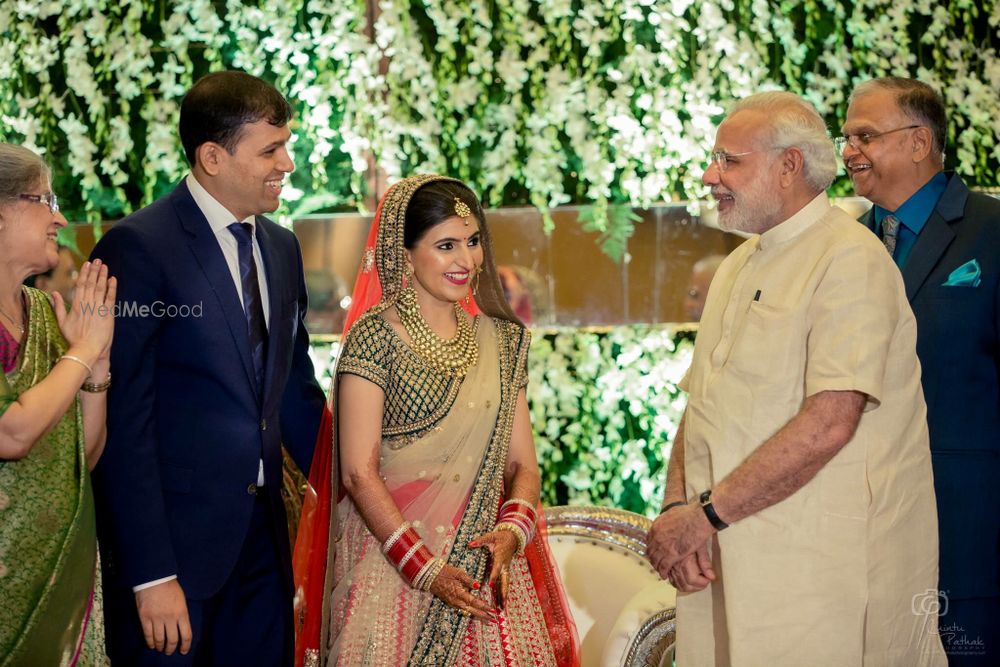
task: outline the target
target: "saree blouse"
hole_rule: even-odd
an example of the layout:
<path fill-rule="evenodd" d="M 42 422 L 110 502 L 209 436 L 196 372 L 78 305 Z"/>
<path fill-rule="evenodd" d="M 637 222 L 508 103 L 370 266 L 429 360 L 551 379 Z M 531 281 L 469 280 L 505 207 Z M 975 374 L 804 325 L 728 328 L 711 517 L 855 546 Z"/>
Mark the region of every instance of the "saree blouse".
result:
<path fill-rule="evenodd" d="M 379 316 L 361 318 L 351 329 L 345 341 L 337 367 L 337 373 L 357 375 L 379 386 L 385 395 L 382 431 L 387 445 L 394 449 L 407 445 L 436 427 L 453 407 L 464 378 L 451 376 L 436 369 L 416 353 L 399 335 L 389 322 Z M 518 325 L 504 320 L 494 320 L 501 353 L 513 354 L 520 332 Z M 527 385 L 527 371 L 522 367 L 519 377 L 518 390 Z"/>

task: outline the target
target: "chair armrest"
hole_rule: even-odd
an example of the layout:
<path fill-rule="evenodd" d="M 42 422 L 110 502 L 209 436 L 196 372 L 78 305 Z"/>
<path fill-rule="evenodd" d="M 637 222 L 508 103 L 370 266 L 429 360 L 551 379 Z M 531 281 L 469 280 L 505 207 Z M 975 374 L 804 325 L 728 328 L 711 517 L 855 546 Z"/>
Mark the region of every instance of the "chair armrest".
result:
<path fill-rule="evenodd" d="M 621 610 L 614 622 L 604 646 L 601 665 L 605 667 L 658 667 L 667 651 L 672 654 L 675 635 L 674 613 L 676 602 L 676 590 L 663 580 L 647 586 L 635 594 Z"/>

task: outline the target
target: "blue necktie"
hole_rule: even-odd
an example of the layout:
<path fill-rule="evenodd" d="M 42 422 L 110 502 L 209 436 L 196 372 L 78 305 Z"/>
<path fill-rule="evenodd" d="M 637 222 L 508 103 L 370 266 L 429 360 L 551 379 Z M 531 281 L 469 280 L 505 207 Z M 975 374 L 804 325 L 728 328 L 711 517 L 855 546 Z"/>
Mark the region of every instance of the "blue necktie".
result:
<path fill-rule="evenodd" d="M 252 226 L 248 223 L 234 222 L 227 227 L 237 239 L 240 277 L 242 286 L 243 302 L 257 387 L 258 399 L 262 398 L 266 353 L 267 331 L 262 304 L 257 267 L 253 257 L 252 234 Z"/>

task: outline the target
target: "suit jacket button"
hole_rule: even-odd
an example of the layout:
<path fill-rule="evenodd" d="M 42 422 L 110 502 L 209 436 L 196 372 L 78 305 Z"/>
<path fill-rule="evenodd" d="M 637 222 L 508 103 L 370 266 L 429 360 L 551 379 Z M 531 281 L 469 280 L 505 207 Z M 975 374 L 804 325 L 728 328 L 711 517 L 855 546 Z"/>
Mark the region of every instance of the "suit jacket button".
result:
<path fill-rule="evenodd" d="M 267 429 L 267 424 L 266 419 L 262 419 L 260 423 L 260 427 L 262 431 L 266 431 Z"/>
<path fill-rule="evenodd" d="M 256 495 L 258 490 L 258 488 L 256 484 L 252 483 L 248 485 L 247 489 L 247 493 L 250 495 Z"/>

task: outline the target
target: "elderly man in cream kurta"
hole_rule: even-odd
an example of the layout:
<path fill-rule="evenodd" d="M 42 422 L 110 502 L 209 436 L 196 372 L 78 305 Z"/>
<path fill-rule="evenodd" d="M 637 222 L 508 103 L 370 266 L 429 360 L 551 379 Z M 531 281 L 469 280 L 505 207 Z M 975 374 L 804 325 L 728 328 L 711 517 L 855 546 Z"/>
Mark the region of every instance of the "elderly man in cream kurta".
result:
<path fill-rule="evenodd" d="M 690 401 L 672 450 L 663 512 L 650 531 L 648 552 L 656 569 L 678 587 L 678 666 L 756 667 L 934 666 L 947 664 L 937 632 L 937 567 L 936 514 L 914 321 L 898 271 L 880 241 L 829 201 L 824 192 L 836 173 L 834 149 L 812 105 L 789 93 L 763 93 L 738 102 L 718 130 L 715 153 L 704 177 L 719 205 L 719 225 L 755 234 L 725 261 L 712 284 L 685 387 Z"/>

